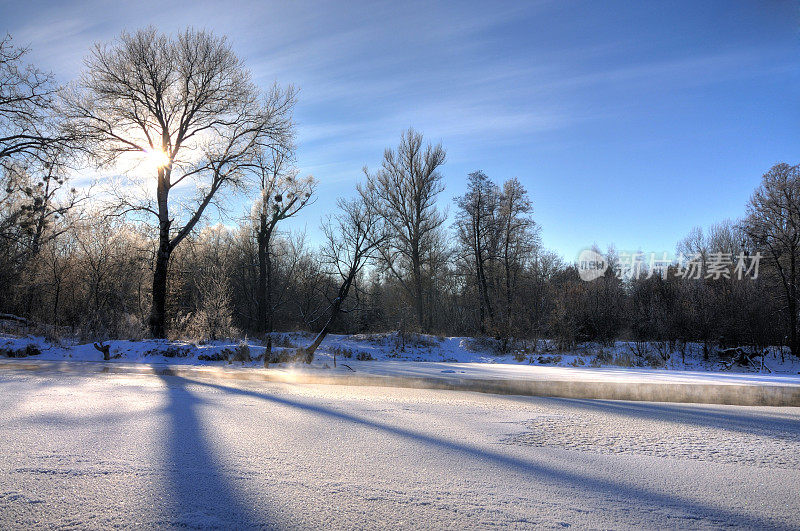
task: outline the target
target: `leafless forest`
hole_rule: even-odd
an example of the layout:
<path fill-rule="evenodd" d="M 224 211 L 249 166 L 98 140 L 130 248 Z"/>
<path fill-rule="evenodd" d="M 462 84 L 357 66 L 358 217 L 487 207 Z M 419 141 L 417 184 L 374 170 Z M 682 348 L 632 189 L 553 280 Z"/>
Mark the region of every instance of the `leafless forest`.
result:
<path fill-rule="evenodd" d="M 335 212 L 320 212 L 323 237 L 316 241 L 287 227 L 287 220 L 314 207 L 317 181 L 297 173 L 292 109 L 299 94 L 289 85 L 257 86 L 224 38 L 199 30 L 166 36 L 149 27 L 88 50 L 83 72 L 76 80 L 57 80 L 30 63 L 25 51 L 9 35 L 0 42 L 0 293 L 0 310 L 6 319 L 26 320 L 50 335 L 92 339 L 164 337 L 198 340 L 244 336 L 269 338 L 272 331 L 303 330 L 321 333 L 308 355 L 327 332 L 407 331 L 466 336 L 485 336 L 502 350 L 531 339 L 550 338 L 567 348 L 583 341 L 609 342 L 618 339 L 752 346 L 785 345 L 800 356 L 797 332 L 800 225 L 800 167 L 780 162 L 769 168 L 738 219 L 694 230 L 675 246 L 683 255 L 699 257 L 702 273 L 696 277 L 684 274 L 680 263 L 630 279 L 612 273 L 622 254 L 612 249 L 601 251 L 612 268 L 598 280 L 582 281 L 576 266 L 542 247 L 536 221 L 537 193 L 510 176 L 488 176 L 477 169 L 468 176 L 468 190 L 449 205 L 440 200 L 447 149 L 409 128 L 384 153 L 380 166 L 365 169 L 356 188 L 343 192 Z M 740 279 L 734 274 L 737 257 L 761 256 L 758 275 Z M 706 274 L 709 263 L 722 257 L 730 259 L 730 267 L 720 274 Z M 601 205 L 593 215 L 614 215 L 614 205 Z"/>

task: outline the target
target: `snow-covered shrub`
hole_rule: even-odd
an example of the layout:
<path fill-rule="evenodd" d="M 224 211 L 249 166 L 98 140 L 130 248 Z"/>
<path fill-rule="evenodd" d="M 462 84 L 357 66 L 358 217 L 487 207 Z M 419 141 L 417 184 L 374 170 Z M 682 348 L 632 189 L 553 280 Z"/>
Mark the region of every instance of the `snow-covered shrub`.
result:
<path fill-rule="evenodd" d="M 167 345 L 166 348 L 156 348 L 145 352 L 145 356 L 151 355 L 167 357 L 168 358 L 185 358 L 190 356 L 190 348 L 176 345 Z"/>
<path fill-rule="evenodd" d="M 227 359 L 228 353 L 228 349 L 224 349 L 223 351 L 210 354 L 202 354 L 198 355 L 197 359 L 201 361 L 223 361 Z"/>
<path fill-rule="evenodd" d="M 139 341 L 148 336 L 148 331 L 143 321 L 136 314 L 126 313 L 121 316 L 118 322 L 115 337 L 122 339 L 126 339 L 134 341 Z"/>
<path fill-rule="evenodd" d="M 216 254 L 221 250 L 217 244 L 224 239 L 225 233 L 220 227 L 211 227 L 202 231 L 198 238 L 198 255 L 192 257 L 192 265 L 195 269 L 190 281 L 185 288 L 189 293 L 189 299 L 195 310 L 188 315 L 176 319 L 172 326 L 174 336 L 199 342 L 239 336 L 239 332 L 233 325 L 233 304 L 230 280 L 227 274 L 229 256 Z"/>
<path fill-rule="evenodd" d="M 232 357 L 230 358 L 232 361 L 247 362 L 251 361 L 250 352 L 250 348 L 248 344 L 244 341 L 240 341 L 237 345 L 233 351 Z"/>
<path fill-rule="evenodd" d="M 494 354 L 502 354 L 502 342 L 493 338 L 482 336 L 478 337 L 470 338 L 463 342 L 462 343 L 462 347 L 471 352 L 484 352 Z"/>
<path fill-rule="evenodd" d="M 645 357 L 645 363 L 651 367 L 656 368 L 660 368 L 665 366 L 667 360 L 661 355 L 655 355 L 651 354 Z"/>
<path fill-rule="evenodd" d="M 436 336 L 429 335 L 412 332 L 413 333 L 406 333 L 406 345 L 411 347 L 420 349 L 423 348 L 435 348 L 440 344 L 443 338 Z"/>
<path fill-rule="evenodd" d="M 295 362 L 303 358 L 305 355 L 304 349 L 300 348 L 294 349 L 286 348 L 284 349 L 273 349 L 269 362 L 270 363 L 290 363 Z"/>
<path fill-rule="evenodd" d="M 287 334 L 278 334 L 275 333 L 271 334 L 272 342 L 272 347 L 293 348 L 297 348 L 297 345 L 292 341 L 291 337 Z M 266 337 L 264 341 L 266 343 Z"/>
<path fill-rule="evenodd" d="M 345 347 L 337 346 L 333 346 L 330 350 L 334 356 L 340 356 L 348 359 L 353 357 L 353 350 L 349 348 Z"/>
<path fill-rule="evenodd" d="M 634 357 L 637 361 L 642 362 L 650 355 L 650 349 L 648 343 L 642 340 L 638 341 L 628 342 L 627 345 L 630 352 Z"/>
<path fill-rule="evenodd" d="M 562 358 L 559 354 L 555 356 L 539 356 L 537 359 L 538 363 L 543 364 L 551 364 L 549 363 L 557 364 L 561 362 Z"/>
<path fill-rule="evenodd" d="M 182 339 L 202 344 L 210 340 L 235 337 L 241 333 L 233 324 L 232 316 L 228 305 L 219 306 L 205 307 L 192 314 L 187 314 L 176 318 L 171 329 L 170 338 L 174 340 Z"/>
<path fill-rule="evenodd" d="M 592 360 L 593 365 L 595 362 L 598 366 L 610 364 L 613 362 L 613 355 L 609 352 L 601 348 L 596 354 Z"/>
<path fill-rule="evenodd" d="M 614 365 L 624 367 L 632 367 L 636 365 L 634 358 L 629 354 L 621 353 L 614 356 L 612 363 Z"/>
<path fill-rule="evenodd" d="M 396 333 L 392 333 L 385 336 L 382 334 L 376 334 L 374 336 L 392 338 L 394 341 L 394 347 L 404 352 L 406 348 L 417 349 L 430 349 L 435 348 L 443 341 L 444 337 L 411 332 L 401 327 Z"/>
<path fill-rule="evenodd" d="M 393 338 L 400 333 L 390 332 L 381 332 L 383 333 L 356 334 L 352 335 L 352 339 L 363 342 L 382 345 L 386 343 L 390 338 Z"/>
<path fill-rule="evenodd" d="M 23 358 L 31 356 L 35 356 L 41 354 L 41 350 L 34 344 L 28 344 L 25 348 L 15 349 L 4 348 L 0 348 L 0 355 L 9 358 Z"/>

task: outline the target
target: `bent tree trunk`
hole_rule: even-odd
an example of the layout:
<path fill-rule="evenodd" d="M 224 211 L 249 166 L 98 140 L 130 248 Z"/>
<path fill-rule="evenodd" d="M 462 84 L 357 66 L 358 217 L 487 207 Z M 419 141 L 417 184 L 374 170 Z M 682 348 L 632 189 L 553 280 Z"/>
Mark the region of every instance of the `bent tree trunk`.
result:
<path fill-rule="evenodd" d="M 310 364 L 313 360 L 315 352 L 328 333 L 331 326 L 340 312 L 342 304 L 346 298 L 353 280 L 355 279 L 356 271 L 351 269 L 347 277 L 340 287 L 336 298 L 331 305 L 331 312 L 329 318 L 310 346 L 305 349 L 305 363 Z"/>
<path fill-rule="evenodd" d="M 327 335 L 332 324 L 338 315 L 341 306 L 341 302 L 338 298 L 331 307 L 331 314 L 328 320 L 325 324 L 322 329 L 317 335 L 311 345 L 305 349 L 305 363 L 310 364 L 313 360 L 315 351 Z"/>

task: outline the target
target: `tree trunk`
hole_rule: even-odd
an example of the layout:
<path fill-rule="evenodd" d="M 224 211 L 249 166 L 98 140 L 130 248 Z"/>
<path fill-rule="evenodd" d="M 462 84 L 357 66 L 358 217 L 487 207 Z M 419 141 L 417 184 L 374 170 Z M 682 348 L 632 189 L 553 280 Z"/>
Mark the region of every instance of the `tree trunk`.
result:
<path fill-rule="evenodd" d="M 152 303 L 149 321 L 151 334 L 155 338 L 166 338 L 166 311 L 167 279 L 169 260 L 172 250 L 170 239 L 170 223 L 168 208 L 168 177 L 163 169 L 159 169 L 158 176 L 157 197 L 159 212 L 159 247 L 156 254 L 152 288 Z"/>
<path fill-rule="evenodd" d="M 351 285 L 355 278 L 357 267 L 350 269 L 348 276 L 340 287 L 336 298 L 331 305 L 331 313 L 329 318 L 310 346 L 305 349 L 305 363 L 310 364 L 313 360 L 314 354 L 316 350 L 328 333 L 330 327 L 338 315 L 342 305 L 348 294 Z"/>
<path fill-rule="evenodd" d="M 265 331 L 267 299 L 266 301 L 267 286 L 266 255 L 267 253 L 266 230 L 266 216 L 261 214 L 259 228 L 257 234 L 257 241 L 258 247 L 257 252 L 258 268 L 257 291 L 256 297 L 257 303 L 257 318 L 256 329 L 260 331 Z"/>
<path fill-rule="evenodd" d="M 413 277 L 415 294 L 415 307 L 418 325 L 421 331 L 426 332 L 426 326 L 424 318 L 424 308 L 421 266 L 421 261 L 418 248 L 414 248 L 412 255 L 412 259 Z"/>
<path fill-rule="evenodd" d="M 149 321 L 151 333 L 154 338 L 166 338 L 166 304 L 168 264 L 170 255 L 170 249 L 160 246 L 159 250 L 156 255 L 156 263 L 153 277 L 152 296 L 152 306 Z"/>
<path fill-rule="evenodd" d="M 508 251 L 506 250 L 504 262 L 505 268 L 506 308 L 505 331 L 503 337 L 503 351 L 507 351 L 507 345 L 512 332 L 512 315 L 513 297 L 511 287 L 511 271 L 508 254 Z"/>
<path fill-rule="evenodd" d="M 479 293 L 479 334 L 484 335 L 486 330 L 485 323 L 485 303 L 480 275 L 479 271 L 476 271 L 477 282 Z M 476 263 L 476 270 L 479 269 Z"/>
<path fill-rule="evenodd" d="M 267 241 L 267 250 L 265 254 L 266 288 L 265 300 L 266 308 L 265 330 L 270 338 L 273 331 L 274 324 L 273 293 L 272 259 L 269 247 L 269 235 Z"/>
<path fill-rule="evenodd" d="M 795 252 L 790 253 L 790 277 L 788 298 L 789 336 L 789 344 L 791 353 L 796 357 L 800 356 L 800 345 L 798 344 L 797 321 L 797 278 Z"/>
<path fill-rule="evenodd" d="M 314 354 L 316 350 L 327 335 L 330 327 L 333 322 L 338 315 L 341 304 L 341 302 L 337 299 L 332 306 L 331 310 L 331 314 L 329 318 L 310 346 L 305 349 L 305 363 L 310 364 L 313 360 Z"/>
<path fill-rule="evenodd" d="M 272 298 L 273 288 L 272 262 L 270 248 L 271 235 L 275 224 L 269 222 L 263 213 L 260 217 L 259 231 L 257 236 L 258 244 L 258 322 L 257 327 L 266 333 L 266 342 L 264 360 L 265 367 L 268 365 L 272 350 L 272 336 L 274 325 L 274 315 Z"/>
<path fill-rule="evenodd" d="M 482 305 L 485 306 L 488 316 L 489 331 L 491 332 L 494 327 L 494 313 L 489 296 L 488 289 L 488 283 L 483 263 L 483 259 L 479 254 L 477 260 L 477 265 L 479 285 L 479 289 L 482 299 Z M 486 328 L 483 322 L 481 325 L 481 329 L 483 332 Z"/>

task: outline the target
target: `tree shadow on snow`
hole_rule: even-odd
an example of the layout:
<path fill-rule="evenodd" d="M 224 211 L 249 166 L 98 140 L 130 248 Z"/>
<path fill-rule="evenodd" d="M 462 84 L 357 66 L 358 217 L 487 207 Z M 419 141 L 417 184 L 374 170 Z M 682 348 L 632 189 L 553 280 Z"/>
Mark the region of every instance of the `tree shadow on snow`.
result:
<path fill-rule="evenodd" d="M 709 405 L 615 401 L 611 400 L 556 398 L 543 398 L 539 399 L 554 404 L 597 412 L 620 415 L 652 421 L 660 421 L 719 429 L 731 432 L 789 440 L 800 441 L 800 419 L 773 415 L 763 410 L 756 410 L 746 406 L 722 406 L 727 409 L 716 408 Z"/>
<path fill-rule="evenodd" d="M 165 511 L 166 524 L 194 528 L 208 528 L 243 529 L 279 527 L 276 522 L 263 521 L 254 514 L 254 510 L 236 489 L 230 478 L 234 470 L 226 470 L 217 457 L 200 422 L 200 408 L 204 401 L 185 387 L 187 383 L 195 383 L 180 377 L 159 376 L 165 384 L 168 401 L 164 409 L 169 415 L 169 434 L 167 439 L 166 458 L 168 480 L 163 492 L 163 500 L 159 500 Z M 263 501 L 259 499 L 260 509 L 264 509 Z"/>
<path fill-rule="evenodd" d="M 598 496 L 628 503 L 651 510 L 667 510 L 666 516 L 676 518 L 675 523 L 686 525 L 687 519 L 707 519 L 719 525 L 735 525 L 756 528 L 776 528 L 785 527 L 778 521 L 740 513 L 733 510 L 707 505 L 699 501 L 587 476 L 556 468 L 543 463 L 526 460 L 434 436 L 362 418 L 315 404 L 309 404 L 275 396 L 263 392 L 192 380 L 192 384 L 259 399 L 279 405 L 298 409 L 326 418 L 368 428 L 381 430 L 392 435 L 427 445 L 433 448 L 459 454 L 464 457 L 510 469 L 515 473 L 534 477 L 564 487 L 577 489 L 576 497 L 580 499 L 580 491 L 587 489 L 594 491 Z"/>

